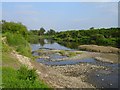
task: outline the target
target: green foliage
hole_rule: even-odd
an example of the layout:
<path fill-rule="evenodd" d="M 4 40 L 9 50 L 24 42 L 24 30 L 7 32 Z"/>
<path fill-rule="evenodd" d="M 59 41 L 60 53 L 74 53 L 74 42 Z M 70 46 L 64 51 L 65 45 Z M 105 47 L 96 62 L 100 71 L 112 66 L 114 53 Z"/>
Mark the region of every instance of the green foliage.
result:
<path fill-rule="evenodd" d="M 26 26 L 25 26 L 21 23 L 10 22 L 6 22 L 4 19 L 2 22 L 2 33 L 6 33 L 7 32 L 19 34 L 24 35 L 22 36 L 27 37 L 27 33 L 28 33 Z"/>
<path fill-rule="evenodd" d="M 33 84 L 37 78 L 37 75 L 35 71 L 37 71 L 33 69 L 29 70 L 28 69 L 26 66 L 24 66 L 20 67 L 20 69 L 18 71 L 19 74 L 18 77 L 20 80 L 28 80 L 32 82 Z"/>
<path fill-rule="evenodd" d="M 32 43 L 34 44 L 37 43 L 35 44 L 39 43 L 39 38 L 41 38 L 37 35 L 28 35 L 27 41 L 32 44 Z"/>
<path fill-rule="evenodd" d="M 66 56 L 66 52 L 63 50 L 59 51 L 60 54 L 64 56 L 65 54 Z"/>
<path fill-rule="evenodd" d="M 44 35 L 45 30 L 42 26 L 42 28 L 40 28 L 39 32 L 38 30 L 38 35 Z"/>
<path fill-rule="evenodd" d="M 36 75 L 35 70 L 28 70 L 27 68 L 23 67 L 22 67 L 18 70 L 12 69 L 14 68 L 7 67 L 3 67 L 2 70 L 2 74 L 3 80 L 2 78 L 3 84 L 3 88 L 48 88 L 48 86 L 44 83 L 42 81 L 38 81 L 37 78 L 37 73 Z M 32 79 L 24 79 L 25 75 L 27 78 L 31 77 Z M 22 78 L 19 77 L 23 76 L 22 77 Z M 32 77 L 30 76 L 33 75 Z"/>
<path fill-rule="evenodd" d="M 55 30 L 51 29 L 48 31 L 47 31 L 46 35 L 55 35 L 56 31 L 55 33 Z"/>
<path fill-rule="evenodd" d="M 12 34 L 8 32 L 9 33 L 4 34 L 6 35 L 8 45 L 9 45 L 14 48 L 16 49 L 16 52 L 17 50 L 20 54 L 30 57 L 32 57 L 31 53 L 31 49 L 29 44 L 21 34 Z"/>
<path fill-rule="evenodd" d="M 70 57 L 76 56 L 76 53 L 74 52 L 69 52 L 67 56 Z"/>
<path fill-rule="evenodd" d="M 4 43 L 2 43 L 2 52 L 9 52 L 13 49 L 11 48 L 7 45 Z"/>
<path fill-rule="evenodd" d="M 118 29 L 120 28 L 110 28 L 106 29 L 104 28 L 98 29 L 94 29 L 94 27 L 91 27 L 90 30 L 75 30 L 67 31 L 56 33 L 56 36 L 55 34 L 53 39 L 60 42 L 61 44 L 63 41 L 67 41 L 67 43 L 70 42 L 70 43 L 75 42 L 80 44 L 78 45 L 85 44 L 94 44 L 101 45 L 118 47 L 117 44 L 118 46 L 117 40 L 118 42 L 117 38 L 120 38 L 120 34 L 118 34 L 120 31 Z"/>
<path fill-rule="evenodd" d="M 58 52 L 60 53 L 60 54 L 64 56 L 73 57 L 71 56 L 76 56 L 76 54 L 81 54 L 79 53 L 68 51 L 62 50 Z"/>

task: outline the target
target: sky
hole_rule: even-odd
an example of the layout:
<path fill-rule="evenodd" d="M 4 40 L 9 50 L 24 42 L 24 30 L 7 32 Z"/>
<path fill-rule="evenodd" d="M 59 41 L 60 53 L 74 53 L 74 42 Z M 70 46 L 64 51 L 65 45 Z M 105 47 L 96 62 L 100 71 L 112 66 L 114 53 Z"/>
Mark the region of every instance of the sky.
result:
<path fill-rule="evenodd" d="M 91 27 L 100 28 L 104 28 L 117 27 L 118 25 L 118 3 L 116 2 L 2 2 L 2 19 L 8 21 L 21 22 L 25 25 L 26 25 L 29 30 L 32 29 L 39 29 L 42 27 L 46 29 L 46 30 L 53 29 L 57 31 L 72 30 L 88 29 Z M 108 1 L 112 1 L 110 0 L 105 0 Z M 111 0 L 113 1 L 115 0 Z M 0 4 L 1 6 L 1 2 Z"/>

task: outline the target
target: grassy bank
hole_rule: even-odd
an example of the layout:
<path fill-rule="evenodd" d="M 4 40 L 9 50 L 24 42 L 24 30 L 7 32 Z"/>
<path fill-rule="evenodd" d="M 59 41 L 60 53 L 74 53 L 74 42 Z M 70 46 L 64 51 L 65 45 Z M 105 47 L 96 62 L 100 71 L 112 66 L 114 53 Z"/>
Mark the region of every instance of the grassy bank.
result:
<path fill-rule="evenodd" d="M 19 34 L 7 33 L 5 34 L 6 38 L 6 43 L 11 47 L 21 54 L 28 57 L 32 57 L 31 52 L 30 44 L 28 42 L 23 36 Z"/>
<path fill-rule="evenodd" d="M 22 66 L 21 68 L 17 70 L 13 68 L 9 67 L 3 67 L 2 70 L 3 86 L 2 84 L 3 88 L 47 88 L 49 87 L 45 84 L 44 83 L 44 82 L 38 80 L 40 79 L 37 79 L 37 73 L 36 75 L 35 70 L 29 70 L 25 67 Z"/>
<path fill-rule="evenodd" d="M 39 79 L 37 73 L 35 72 L 37 71 L 33 69 L 29 69 L 26 67 L 21 65 L 21 64 L 17 59 L 17 58 L 12 55 L 11 52 L 14 50 L 18 52 L 19 52 L 19 54 L 32 58 L 31 50 L 30 46 L 28 42 L 24 37 L 19 34 L 4 33 L 6 34 L 3 35 L 5 39 L 2 42 L 2 84 L 3 82 L 2 87 L 5 88 L 48 88 L 49 86 L 43 82 L 43 81 Z"/>

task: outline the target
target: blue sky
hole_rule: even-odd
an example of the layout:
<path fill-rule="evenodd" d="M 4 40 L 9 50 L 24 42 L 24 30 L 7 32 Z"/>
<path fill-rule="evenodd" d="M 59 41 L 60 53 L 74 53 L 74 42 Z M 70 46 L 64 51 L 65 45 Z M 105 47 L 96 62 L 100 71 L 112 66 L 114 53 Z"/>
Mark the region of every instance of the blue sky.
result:
<path fill-rule="evenodd" d="M 26 25 L 28 29 L 40 29 L 38 28 L 43 27 L 47 30 L 51 29 L 51 28 L 57 31 L 69 30 L 76 29 L 87 29 L 91 27 L 99 28 L 103 28 L 103 27 L 107 28 L 112 27 L 117 27 L 118 25 L 118 3 L 116 2 L 77 2 L 18 2 L 6 2 L 8 3 L 3 2 L 2 5 L 2 19 L 9 21 L 21 22 L 25 25 Z"/>

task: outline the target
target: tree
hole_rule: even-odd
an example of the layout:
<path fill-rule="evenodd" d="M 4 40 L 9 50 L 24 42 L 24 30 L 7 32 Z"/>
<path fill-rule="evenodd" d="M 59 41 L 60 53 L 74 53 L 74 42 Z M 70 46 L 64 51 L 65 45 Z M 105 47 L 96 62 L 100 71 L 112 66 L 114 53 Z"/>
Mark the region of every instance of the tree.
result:
<path fill-rule="evenodd" d="M 6 20 L 2 20 L 2 33 L 4 33 L 8 32 L 16 34 L 20 34 L 24 36 L 26 36 L 28 32 L 27 28 L 26 27 L 26 26 L 21 23 L 9 22 L 4 21 Z"/>
<path fill-rule="evenodd" d="M 56 33 L 55 30 L 51 29 L 46 33 L 49 35 L 54 35 Z"/>
<path fill-rule="evenodd" d="M 39 32 L 38 30 L 38 35 L 44 35 L 45 30 L 42 26 L 42 28 L 40 28 Z"/>
<path fill-rule="evenodd" d="M 95 27 L 91 27 L 90 30 L 93 30 L 94 28 Z"/>

